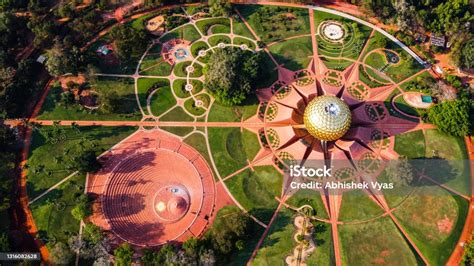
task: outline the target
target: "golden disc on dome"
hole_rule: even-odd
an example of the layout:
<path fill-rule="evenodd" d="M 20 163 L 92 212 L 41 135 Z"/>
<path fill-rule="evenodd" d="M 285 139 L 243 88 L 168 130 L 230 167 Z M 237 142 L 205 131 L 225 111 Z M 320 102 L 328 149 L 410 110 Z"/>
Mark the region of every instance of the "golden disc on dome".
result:
<path fill-rule="evenodd" d="M 304 113 L 304 124 L 307 131 L 315 138 L 326 141 L 331 141 L 339 139 L 346 134 L 351 124 L 351 113 L 347 104 L 336 96 L 321 96 L 313 99 L 306 107 Z"/>

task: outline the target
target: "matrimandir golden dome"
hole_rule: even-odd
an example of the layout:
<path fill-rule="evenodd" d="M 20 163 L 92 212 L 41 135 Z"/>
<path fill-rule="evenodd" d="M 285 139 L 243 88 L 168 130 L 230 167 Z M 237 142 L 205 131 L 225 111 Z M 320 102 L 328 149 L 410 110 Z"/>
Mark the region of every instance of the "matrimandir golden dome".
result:
<path fill-rule="evenodd" d="M 347 104 L 338 97 L 326 95 L 327 96 L 320 96 L 313 99 L 307 106 L 304 112 L 304 124 L 307 131 L 315 138 L 326 141 L 333 141 L 338 139 L 345 135 L 351 124 L 351 113 Z"/>

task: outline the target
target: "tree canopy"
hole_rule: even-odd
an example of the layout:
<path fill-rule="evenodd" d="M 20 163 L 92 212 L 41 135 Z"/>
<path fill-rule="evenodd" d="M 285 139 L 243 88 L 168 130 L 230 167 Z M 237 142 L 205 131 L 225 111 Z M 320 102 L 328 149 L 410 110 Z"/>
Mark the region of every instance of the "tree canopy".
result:
<path fill-rule="evenodd" d="M 464 97 L 456 100 L 446 101 L 435 105 L 429 109 L 428 114 L 428 120 L 434 124 L 442 131 L 448 134 L 456 136 L 464 136 L 473 133 L 473 118 L 472 114 L 474 114 L 473 101 Z"/>
<path fill-rule="evenodd" d="M 209 0 L 208 3 L 210 7 L 209 13 L 214 17 L 223 16 L 229 17 L 231 15 L 232 9 L 231 4 L 229 0 Z"/>
<path fill-rule="evenodd" d="M 134 253 L 134 251 L 130 245 L 131 244 L 129 244 L 125 242 L 115 249 L 114 252 L 115 265 L 120 266 L 126 266 L 131 265 Z"/>
<path fill-rule="evenodd" d="M 127 24 L 119 24 L 112 29 L 110 33 L 112 39 L 113 39 L 119 58 L 123 61 L 127 62 L 131 58 L 140 56 L 145 50 L 148 44 L 148 37 L 143 30 L 137 30 Z"/>
<path fill-rule="evenodd" d="M 217 49 L 210 57 L 209 62 L 206 66 L 205 71 L 206 88 L 215 98 L 220 103 L 226 105 L 237 105 L 242 103 L 253 91 L 260 69 L 259 65 L 261 58 L 259 54 L 254 54 L 234 48 L 226 48 L 224 49 Z"/>

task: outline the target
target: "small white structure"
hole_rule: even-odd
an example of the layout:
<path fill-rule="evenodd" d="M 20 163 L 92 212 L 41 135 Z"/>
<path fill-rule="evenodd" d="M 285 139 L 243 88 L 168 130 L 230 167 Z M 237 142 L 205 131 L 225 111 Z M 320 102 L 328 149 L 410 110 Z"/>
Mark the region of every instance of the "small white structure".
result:
<path fill-rule="evenodd" d="M 45 62 L 47 58 L 45 56 L 41 55 L 36 59 L 36 63 L 37 62 L 41 64 L 45 64 L 43 63 Z"/>

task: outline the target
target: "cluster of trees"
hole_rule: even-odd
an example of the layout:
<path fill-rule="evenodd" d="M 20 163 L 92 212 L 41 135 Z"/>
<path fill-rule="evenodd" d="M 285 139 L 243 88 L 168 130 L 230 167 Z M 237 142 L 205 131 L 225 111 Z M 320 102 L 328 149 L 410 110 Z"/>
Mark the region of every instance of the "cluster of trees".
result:
<path fill-rule="evenodd" d="M 10 196 L 13 185 L 13 180 L 12 176 L 14 173 L 16 157 L 16 153 L 18 149 L 17 142 L 14 132 L 11 128 L 0 124 L 0 161 L 2 162 L 0 165 L 0 215 L 4 221 L 0 227 L 0 252 L 5 252 L 10 251 L 9 237 L 7 233 L 8 231 L 8 217 L 7 210 L 10 208 L 11 200 Z M 7 228 L 3 228 L 4 225 Z"/>
<path fill-rule="evenodd" d="M 110 33 L 111 38 L 113 39 L 117 54 L 122 62 L 128 62 L 131 58 L 135 58 L 141 56 L 145 50 L 148 44 L 148 36 L 144 30 L 137 30 L 127 24 L 119 24 L 113 28 Z"/>
<path fill-rule="evenodd" d="M 474 42 L 472 42 L 472 21 L 474 17 L 469 0 L 456 0 L 446 1 L 438 0 L 426 1 L 404 0 L 397 1 L 385 0 L 352 0 L 349 2 L 362 6 L 369 14 L 377 17 L 387 23 L 396 23 L 402 33 L 409 33 L 401 38 L 409 44 L 414 41 L 409 35 L 417 32 L 424 31 L 440 34 L 447 35 L 452 45 L 452 60 L 458 67 L 465 68 L 471 68 L 474 64 L 474 59 L 472 55 L 474 50 Z"/>
<path fill-rule="evenodd" d="M 462 94 L 455 100 L 444 101 L 435 105 L 428 110 L 427 119 L 438 127 L 438 129 L 448 134 L 456 136 L 462 136 L 471 135 L 474 131 L 474 101 L 466 95 Z"/>
<path fill-rule="evenodd" d="M 244 242 L 253 232 L 250 218 L 244 214 L 238 208 L 224 208 L 225 217 L 219 218 L 222 213 L 222 209 L 219 213 L 218 217 L 211 228 L 202 239 L 190 238 L 179 247 L 169 244 L 165 244 L 157 251 L 149 249 L 144 251 L 140 259 L 143 265 L 204 265 L 225 264 L 233 253 L 244 248 Z M 134 255 L 134 251 L 129 244 L 125 243 L 114 250 L 114 257 L 116 265 L 131 265 Z"/>
<path fill-rule="evenodd" d="M 219 49 L 211 55 L 209 62 L 204 69 L 205 75 L 205 87 L 214 97 L 220 103 L 226 105 L 237 105 L 243 103 L 247 97 L 254 92 L 255 85 L 259 77 L 261 60 L 262 60 L 261 54 L 248 52 L 235 48 L 226 48 L 224 49 Z"/>
<path fill-rule="evenodd" d="M 89 222 L 84 225 L 82 237 L 78 235 L 71 236 L 67 243 L 61 242 L 56 243 L 52 248 L 50 252 L 50 261 L 56 265 L 67 265 L 74 261 L 75 254 L 79 254 L 80 257 L 87 260 L 93 260 L 95 265 L 110 265 L 108 250 L 111 248 L 108 239 L 103 234 L 103 233 L 99 227 Z"/>
<path fill-rule="evenodd" d="M 460 265 L 469 266 L 474 264 L 474 241 L 472 240 L 470 241 L 464 245 L 464 250 Z M 473 239 L 472 235 L 471 238 L 472 239 Z"/>

